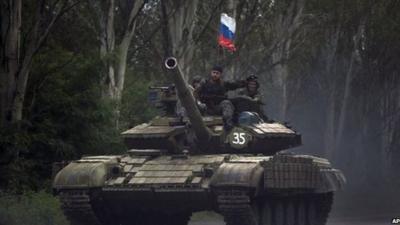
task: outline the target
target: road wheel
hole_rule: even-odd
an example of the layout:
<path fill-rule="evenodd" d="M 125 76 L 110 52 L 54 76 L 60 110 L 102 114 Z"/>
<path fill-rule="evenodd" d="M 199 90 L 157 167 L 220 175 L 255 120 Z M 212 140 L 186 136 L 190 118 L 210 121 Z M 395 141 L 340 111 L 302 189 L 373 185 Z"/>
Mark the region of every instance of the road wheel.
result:
<path fill-rule="evenodd" d="M 275 197 L 265 198 L 264 201 L 258 204 L 260 212 L 257 225 L 325 225 L 331 208 L 332 200 L 332 193 L 328 193 L 326 194 L 317 194 L 289 197 L 281 197 L 279 198 Z"/>

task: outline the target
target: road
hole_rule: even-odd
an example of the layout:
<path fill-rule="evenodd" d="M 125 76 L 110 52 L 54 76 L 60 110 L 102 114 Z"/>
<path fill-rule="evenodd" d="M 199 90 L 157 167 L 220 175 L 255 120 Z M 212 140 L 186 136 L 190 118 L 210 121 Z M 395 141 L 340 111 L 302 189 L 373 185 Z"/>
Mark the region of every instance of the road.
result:
<path fill-rule="evenodd" d="M 331 217 L 328 221 L 327 225 L 388 225 L 392 224 L 391 221 L 392 217 L 388 215 L 389 216 L 381 215 L 368 215 L 370 216 L 354 217 Z M 225 225 L 225 224 L 222 219 L 223 218 L 218 218 L 214 219 L 209 219 L 192 221 L 188 224 L 190 225 Z"/>
<path fill-rule="evenodd" d="M 392 219 L 396 217 L 400 219 L 400 207 L 396 209 L 384 210 L 378 208 L 375 210 L 365 210 L 362 212 L 355 210 L 345 210 L 347 211 L 339 210 L 333 210 L 329 219 L 327 225 L 391 225 Z M 198 213 L 193 216 L 191 221 L 188 225 L 224 225 L 222 217 L 216 214 L 212 213 Z"/>
<path fill-rule="evenodd" d="M 339 217 L 341 216 L 335 216 L 333 215 L 329 220 L 327 224 L 328 225 L 390 225 L 394 216 L 390 213 L 386 213 L 388 214 L 377 214 L 363 215 L 345 216 Z"/>

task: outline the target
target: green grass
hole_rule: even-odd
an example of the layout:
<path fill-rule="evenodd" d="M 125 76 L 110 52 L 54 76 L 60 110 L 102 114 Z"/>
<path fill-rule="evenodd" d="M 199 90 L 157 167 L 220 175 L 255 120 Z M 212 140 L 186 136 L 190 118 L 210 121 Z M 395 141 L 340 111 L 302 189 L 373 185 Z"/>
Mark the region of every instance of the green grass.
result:
<path fill-rule="evenodd" d="M 58 199 L 50 194 L 43 191 L 38 192 L 31 192 L 19 195 L 4 194 L 0 195 L 0 225 L 69 225 L 60 208 L 60 203 Z"/>

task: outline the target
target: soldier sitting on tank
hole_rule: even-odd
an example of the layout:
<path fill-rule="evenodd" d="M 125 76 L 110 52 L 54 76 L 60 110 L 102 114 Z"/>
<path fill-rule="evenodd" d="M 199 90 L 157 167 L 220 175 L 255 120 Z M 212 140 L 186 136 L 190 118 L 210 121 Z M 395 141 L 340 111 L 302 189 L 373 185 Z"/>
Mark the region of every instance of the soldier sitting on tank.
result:
<path fill-rule="evenodd" d="M 246 81 L 241 80 L 232 82 L 224 81 L 221 77 L 224 69 L 220 66 L 214 66 L 211 71 L 210 78 L 205 81 L 199 87 L 195 89 L 195 97 L 199 100 L 206 105 L 206 113 L 209 115 L 222 115 L 224 122 L 224 130 L 230 130 L 233 126 L 233 121 L 234 107 L 231 101 L 228 100 L 226 95 L 227 91 L 245 87 Z"/>
<path fill-rule="evenodd" d="M 190 84 L 191 85 L 188 85 L 190 91 L 195 95 L 194 90 L 195 92 L 195 89 L 199 88 L 204 81 L 200 76 L 196 75 L 197 76 L 194 76 Z M 182 118 L 187 116 L 185 108 L 182 105 L 179 99 L 178 100 L 176 104 L 176 114 L 177 116 Z M 196 101 L 197 106 L 203 115 L 206 109 L 206 105 L 198 100 L 197 98 Z"/>
<path fill-rule="evenodd" d="M 196 98 L 196 102 L 197 106 L 202 114 L 204 114 L 205 113 L 207 108 L 205 104 L 200 101 L 196 96 L 195 90 L 200 88 L 202 84 L 206 81 L 203 78 L 197 75 L 193 77 L 190 87 L 195 98 Z"/>
<path fill-rule="evenodd" d="M 238 113 L 242 112 L 243 111 L 249 111 L 256 112 L 263 120 L 268 121 L 268 117 L 265 114 L 262 107 L 264 104 L 262 101 L 262 97 L 259 91 L 259 86 L 258 77 L 254 75 L 251 75 L 247 77 L 246 82 L 246 87 L 239 91 L 239 93 L 240 97 L 245 99 L 249 101 L 242 101 L 235 103 Z"/>
<path fill-rule="evenodd" d="M 202 84 L 203 83 L 205 82 L 203 78 L 202 80 L 202 77 L 197 75 L 195 76 L 194 76 L 190 85 L 192 89 L 193 90 L 198 89 Z"/>

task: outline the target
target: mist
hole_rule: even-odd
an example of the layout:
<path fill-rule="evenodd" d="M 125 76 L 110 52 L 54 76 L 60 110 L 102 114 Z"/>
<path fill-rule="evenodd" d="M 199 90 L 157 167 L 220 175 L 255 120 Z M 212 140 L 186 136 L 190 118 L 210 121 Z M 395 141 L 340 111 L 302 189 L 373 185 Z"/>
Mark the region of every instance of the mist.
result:
<path fill-rule="evenodd" d="M 336 193 L 335 200 L 331 217 L 336 218 L 366 218 L 362 221 L 377 221 L 390 223 L 391 219 L 399 216 L 400 206 L 399 145 L 399 128 L 400 130 L 398 104 L 400 83 L 397 72 L 393 72 L 393 77 L 385 81 L 385 75 L 376 74 L 371 81 L 364 77 L 366 68 L 360 66 L 356 71 L 351 71 L 353 79 L 346 85 L 346 72 L 349 63 L 342 59 L 343 64 L 336 64 L 342 67 L 335 70 L 344 72 L 329 75 L 316 64 L 309 66 L 308 74 L 298 73 L 288 78 L 287 95 L 288 107 L 282 117 L 282 87 L 274 79 L 274 74 L 268 74 L 262 84 L 265 104 L 265 111 L 270 118 L 287 122 L 298 132 L 302 134 L 303 146 L 288 150 L 296 154 L 307 154 L 327 158 L 332 163 L 333 167 L 342 170 L 347 180 L 345 189 Z M 321 88 L 321 78 L 326 79 L 325 88 Z M 381 88 L 390 82 L 391 89 Z M 362 224 L 355 219 L 351 224 Z M 298 77 L 306 78 L 299 81 Z M 321 54 L 320 58 L 327 58 Z M 347 97 L 344 92 L 348 92 Z"/>

